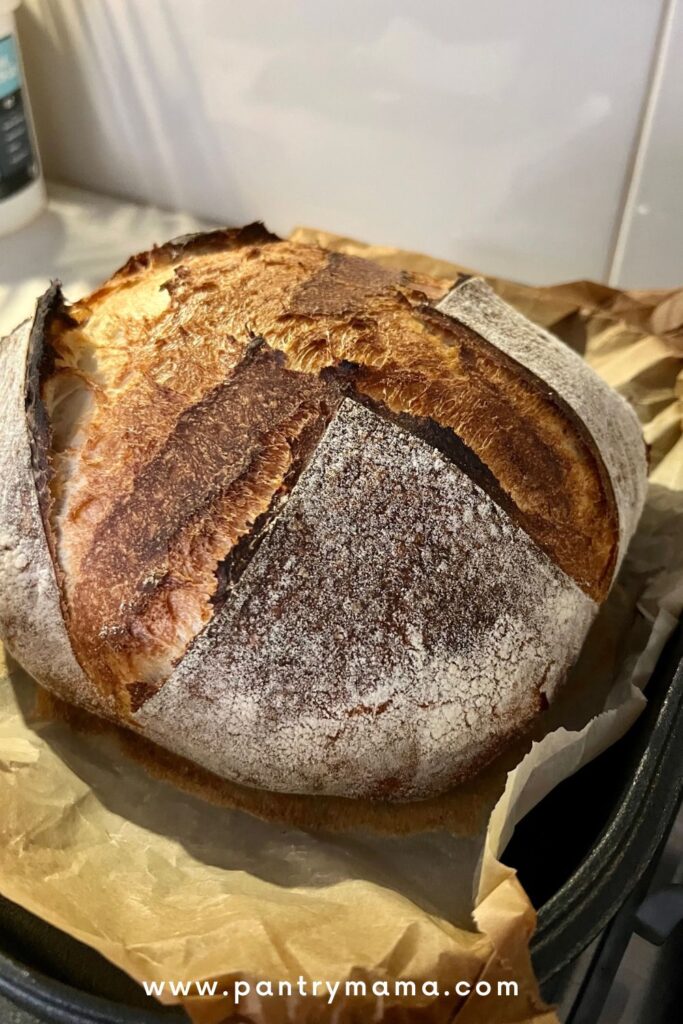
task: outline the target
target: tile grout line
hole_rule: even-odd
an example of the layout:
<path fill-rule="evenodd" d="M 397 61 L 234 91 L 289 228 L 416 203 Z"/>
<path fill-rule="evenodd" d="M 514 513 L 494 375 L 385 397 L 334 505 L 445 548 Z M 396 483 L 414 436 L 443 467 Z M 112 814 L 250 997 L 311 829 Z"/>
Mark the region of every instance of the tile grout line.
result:
<path fill-rule="evenodd" d="M 655 111 L 659 97 L 667 58 L 669 54 L 672 31 L 678 0 L 665 0 L 656 39 L 651 69 L 629 163 L 610 254 L 608 258 L 606 280 L 610 286 L 619 287 L 619 278 L 623 265 L 630 227 L 634 214 L 638 190 L 641 180 L 647 149 L 650 141 Z"/>

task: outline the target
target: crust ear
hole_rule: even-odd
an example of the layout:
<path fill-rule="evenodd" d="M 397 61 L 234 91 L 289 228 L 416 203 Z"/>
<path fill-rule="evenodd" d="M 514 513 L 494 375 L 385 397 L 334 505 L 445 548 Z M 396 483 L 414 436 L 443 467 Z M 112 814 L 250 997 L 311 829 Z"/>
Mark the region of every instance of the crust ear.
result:
<path fill-rule="evenodd" d="M 36 386 L 44 320 L 45 303 L 53 299 L 55 292 L 51 288 L 38 303 L 38 313 L 33 322 L 27 321 L 0 343 L 0 632 L 9 651 L 38 682 L 65 700 L 80 705 L 97 714 L 111 717 L 112 711 L 105 698 L 94 690 L 74 656 L 63 615 L 60 591 L 38 496 L 38 488 L 46 486 L 46 480 L 36 476 L 36 468 L 45 454 L 48 438 L 46 433 L 32 430 L 27 408 Z"/>

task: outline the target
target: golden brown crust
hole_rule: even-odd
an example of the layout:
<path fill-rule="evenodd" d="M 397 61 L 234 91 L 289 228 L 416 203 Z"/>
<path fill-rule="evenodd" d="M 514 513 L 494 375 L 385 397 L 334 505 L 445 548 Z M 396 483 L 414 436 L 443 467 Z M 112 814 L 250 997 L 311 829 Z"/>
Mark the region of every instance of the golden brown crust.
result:
<path fill-rule="evenodd" d="M 600 603 L 609 589 L 617 557 L 618 521 L 612 485 L 597 447 L 582 421 L 548 384 L 543 383 L 472 330 L 424 305 L 413 312 L 443 337 L 443 344 L 457 350 L 460 372 L 466 375 L 467 385 L 459 388 L 448 370 L 437 366 L 426 353 L 416 352 L 409 366 L 405 355 L 400 362 L 357 367 L 355 384 L 361 392 L 387 404 L 393 411 L 434 418 L 440 425 L 450 427 L 472 450 L 494 476 L 503 495 L 496 498 L 535 541 L 590 596 Z"/>
<path fill-rule="evenodd" d="M 47 332 L 54 365 L 43 364 L 43 397 L 55 412 L 62 388 L 86 391 L 92 406 L 53 450 L 53 530 L 65 581 L 66 604 L 79 660 L 104 690 L 118 692 L 123 709 L 150 696 L 210 617 L 218 582 L 217 567 L 272 503 L 292 465 L 297 436 L 326 414 L 326 369 L 344 377 L 355 390 L 397 414 L 429 419 L 455 432 L 497 482 L 499 500 L 526 532 L 592 599 L 602 600 L 611 582 L 618 540 L 617 512 L 611 485 L 596 445 L 577 415 L 550 387 L 469 328 L 437 312 L 428 304 L 444 294 L 443 282 L 381 268 L 367 261 L 281 241 L 258 225 L 175 241 L 132 259 L 94 294 L 55 319 Z M 250 363 L 248 353 L 255 337 L 284 353 L 285 366 L 271 364 L 270 405 L 258 402 L 256 386 L 230 390 Z M 238 392 L 251 402 L 248 418 L 233 415 Z"/>
<path fill-rule="evenodd" d="M 281 238 L 268 230 L 262 222 L 254 222 L 239 228 L 222 228 L 207 232 L 192 233 L 172 239 L 145 252 L 133 255 L 112 275 L 112 280 L 130 276 L 136 276 L 150 267 L 161 264 L 177 264 L 184 256 L 206 255 L 213 252 L 227 249 L 262 245 L 269 242 L 278 242 Z"/>
<path fill-rule="evenodd" d="M 338 401 L 331 389 L 315 376 L 287 371 L 283 356 L 256 342 L 224 382 L 182 412 L 145 470 L 134 478 L 131 490 L 116 498 L 96 525 L 79 573 L 70 590 L 71 634 L 90 677 L 112 692 L 123 682 L 133 697 L 134 706 L 153 694 L 156 683 L 174 667 L 166 652 L 183 650 L 209 619 L 218 581 L 215 569 L 281 491 L 293 464 L 293 443 L 312 422 L 326 423 Z"/>

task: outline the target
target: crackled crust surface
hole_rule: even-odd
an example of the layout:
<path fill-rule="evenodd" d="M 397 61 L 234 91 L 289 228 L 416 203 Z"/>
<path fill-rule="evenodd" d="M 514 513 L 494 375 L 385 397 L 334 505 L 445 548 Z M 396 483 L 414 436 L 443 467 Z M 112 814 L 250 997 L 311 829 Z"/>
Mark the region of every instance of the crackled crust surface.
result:
<path fill-rule="evenodd" d="M 476 770 L 533 717 L 562 680 L 598 603 L 604 597 L 641 508 L 644 454 L 624 456 L 634 434 L 631 412 L 582 364 L 571 369 L 560 350 L 525 355 L 519 327 L 488 304 L 480 316 L 467 284 L 460 301 L 430 278 L 382 269 L 368 261 L 279 240 L 258 225 L 183 239 L 133 258 L 96 293 L 70 306 L 55 286 L 43 301 L 24 359 L 9 347 L 14 392 L 9 420 L 27 414 L 14 431 L 30 454 L 19 466 L 40 519 L 29 573 L 53 580 L 49 608 L 61 619 L 54 643 L 70 652 L 54 687 L 61 695 L 110 715 L 220 774 L 270 788 L 398 797 L 432 792 Z M 400 562 L 412 609 L 394 587 L 395 619 L 372 625 L 372 608 L 382 606 L 381 588 Z M 36 624 L 23 661 L 42 680 Z M 328 473 L 353 497 L 354 522 Z M 515 602 L 529 611 L 529 635 L 514 614 Z M 434 618 L 447 592 L 452 603 L 438 628 Z M 8 496 L 0 521 L 20 515 Z M 357 594 L 363 614 L 357 622 L 349 594 Z M 480 700 L 481 714 L 467 709 L 467 694 Z M 605 414 L 613 415 L 614 430 L 599 430 Z M 398 522 L 410 545 L 391 534 Z M 372 762 L 373 734 L 383 752 Z M 476 505 L 485 523 L 465 516 Z M 14 394 L 27 367 L 23 393 Z"/>

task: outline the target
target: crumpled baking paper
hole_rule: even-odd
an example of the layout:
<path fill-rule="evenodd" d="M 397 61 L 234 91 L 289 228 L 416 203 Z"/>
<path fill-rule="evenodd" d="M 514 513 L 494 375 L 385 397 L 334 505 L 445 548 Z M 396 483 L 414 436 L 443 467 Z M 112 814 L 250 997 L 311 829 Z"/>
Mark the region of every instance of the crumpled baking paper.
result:
<path fill-rule="evenodd" d="M 463 1024 L 550 1024 L 557 1019 L 540 997 L 528 953 L 536 915 L 525 893 L 501 857 L 516 823 L 559 782 L 621 737 L 644 707 L 642 691 L 683 606 L 683 292 L 625 293 L 586 281 L 539 289 L 494 279 L 490 282 L 507 301 L 578 349 L 607 381 L 631 399 L 643 423 L 652 456 L 651 486 L 644 517 L 615 586 L 587 640 L 571 680 L 536 732 L 472 782 L 439 799 L 400 807 L 256 793 L 213 780 L 164 753 L 151 761 L 149 749 L 110 727 L 58 709 L 8 656 L 0 664 L 0 893 L 99 951 L 138 981 L 219 979 L 219 993 L 237 979 L 284 981 L 367 981 L 428 980 L 450 995 L 336 997 L 252 995 L 238 1006 L 239 1019 L 259 1022 L 393 1020 L 456 1021 Z M 376 247 L 300 228 L 293 237 L 452 280 L 462 268 L 423 256 Z M 211 1024 L 237 1018 L 229 997 L 173 999 L 168 992 L 164 1001 L 182 1001 L 193 1022 Z M 517 997 L 456 996 L 455 981 L 517 980 Z"/>

